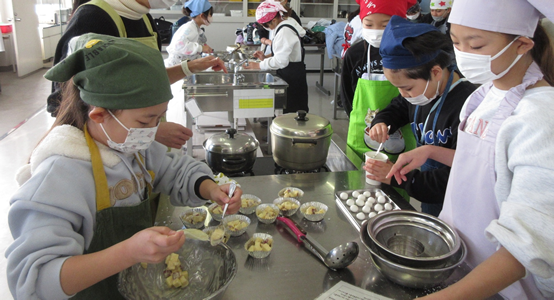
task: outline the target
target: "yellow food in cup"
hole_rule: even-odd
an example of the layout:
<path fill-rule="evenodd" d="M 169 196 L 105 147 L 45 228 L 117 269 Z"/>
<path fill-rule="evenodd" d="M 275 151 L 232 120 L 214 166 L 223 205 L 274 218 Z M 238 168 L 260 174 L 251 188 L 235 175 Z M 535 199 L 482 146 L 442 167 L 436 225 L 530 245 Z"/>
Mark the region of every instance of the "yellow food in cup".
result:
<path fill-rule="evenodd" d="M 252 207 L 258 205 L 258 201 L 256 199 L 244 198 L 242 199 L 241 200 L 241 207 L 244 208 Z"/>
<path fill-rule="evenodd" d="M 182 219 L 186 222 L 193 224 L 195 224 L 203 222 L 205 218 L 204 214 L 202 214 L 198 212 L 191 212 L 193 213 L 186 214 L 184 218 Z"/>
<path fill-rule="evenodd" d="M 223 209 L 222 206 L 216 206 L 212 211 L 212 213 L 217 214 L 221 214 L 223 213 Z"/>
<path fill-rule="evenodd" d="M 285 190 L 283 193 L 283 197 L 290 198 L 296 198 L 299 194 L 298 190 L 286 189 Z"/>
<path fill-rule="evenodd" d="M 189 285 L 189 280 L 188 271 L 183 271 L 181 267 L 181 263 L 179 259 L 179 255 L 175 253 L 171 253 L 173 254 L 168 255 L 165 260 L 166 268 L 164 272 L 165 281 L 168 287 L 173 288 L 183 288 Z"/>
<path fill-rule="evenodd" d="M 241 220 L 235 220 L 227 223 L 227 229 L 231 231 L 239 231 L 247 227 L 248 226 L 247 222 L 245 222 Z"/>
<path fill-rule="evenodd" d="M 299 206 L 295 203 L 291 201 L 284 201 L 277 205 L 281 211 L 285 211 L 297 209 L 298 207 Z"/>
<path fill-rule="evenodd" d="M 276 217 L 277 216 L 277 212 L 271 207 L 265 207 L 262 211 L 258 212 L 258 217 L 262 219 L 272 219 Z"/>
<path fill-rule="evenodd" d="M 257 238 L 255 239 L 250 241 L 249 244 L 248 251 L 271 251 L 273 240 L 271 239 L 267 239 Z"/>
<path fill-rule="evenodd" d="M 320 214 L 324 214 L 325 212 L 325 210 L 323 209 L 318 209 L 317 207 L 313 206 L 308 206 L 305 211 L 306 216 L 307 215 Z"/>

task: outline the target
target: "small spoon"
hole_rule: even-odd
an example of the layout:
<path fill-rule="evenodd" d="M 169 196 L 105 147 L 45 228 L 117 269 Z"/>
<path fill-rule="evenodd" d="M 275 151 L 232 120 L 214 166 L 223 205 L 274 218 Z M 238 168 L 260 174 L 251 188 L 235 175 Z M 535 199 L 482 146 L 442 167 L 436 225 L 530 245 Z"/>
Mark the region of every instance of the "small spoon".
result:
<path fill-rule="evenodd" d="M 379 147 L 375 155 L 373 156 L 376 157 L 378 155 L 381 150 L 384 143 L 380 143 Z M 388 130 L 387 132 L 390 131 L 390 125 L 387 126 Z"/>
<path fill-rule="evenodd" d="M 223 224 L 223 219 L 225 215 L 226 211 L 228 207 L 228 203 L 226 203 L 222 214 L 222 222 L 215 228 L 210 237 L 210 242 L 212 246 L 216 246 L 220 244 L 224 239 L 225 235 L 225 227 Z M 228 195 L 230 199 L 233 195 L 236 189 L 236 183 L 231 181 Z"/>

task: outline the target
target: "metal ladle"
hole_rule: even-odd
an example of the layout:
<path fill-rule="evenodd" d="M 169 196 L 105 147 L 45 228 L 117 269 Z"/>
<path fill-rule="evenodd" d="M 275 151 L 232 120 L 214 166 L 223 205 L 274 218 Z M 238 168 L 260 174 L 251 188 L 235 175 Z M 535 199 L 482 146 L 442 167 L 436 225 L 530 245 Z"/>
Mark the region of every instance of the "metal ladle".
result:
<path fill-rule="evenodd" d="M 351 264 L 357 257 L 359 252 L 359 245 L 355 242 L 349 242 L 345 244 L 337 246 L 330 251 L 327 250 L 304 231 L 291 219 L 283 217 L 279 217 L 276 219 L 287 225 L 296 236 L 299 243 L 303 243 L 306 247 L 309 250 L 325 264 L 329 268 L 333 270 L 344 268 Z"/>

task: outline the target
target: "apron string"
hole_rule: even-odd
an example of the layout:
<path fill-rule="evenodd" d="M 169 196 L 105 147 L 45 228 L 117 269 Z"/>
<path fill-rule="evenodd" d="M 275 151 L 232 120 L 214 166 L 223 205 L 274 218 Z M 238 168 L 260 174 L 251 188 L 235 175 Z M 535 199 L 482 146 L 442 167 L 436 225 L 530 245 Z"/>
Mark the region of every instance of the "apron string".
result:
<path fill-rule="evenodd" d="M 110 201 L 110 196 L 109 192 L 107 179 L 102 161 L 98 147 L 88 132 L 87 126 L 85 123 L 84 128 L 85 137 L 91 156 L 91 162 L 94 180 L 95 181 L 96 201 L 96 207 L 97 211 L 100 211 L 111 206 Z"/>

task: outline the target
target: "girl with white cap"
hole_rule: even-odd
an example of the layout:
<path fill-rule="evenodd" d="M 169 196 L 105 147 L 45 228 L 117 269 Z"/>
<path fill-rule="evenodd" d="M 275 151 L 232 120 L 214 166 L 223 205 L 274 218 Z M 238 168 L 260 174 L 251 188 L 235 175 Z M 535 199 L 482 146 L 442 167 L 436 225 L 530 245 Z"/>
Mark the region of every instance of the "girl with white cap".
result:
<path fill-rule="evenodd" d="M 549 299 L 554 297 L 554 239 L 551 228 L 554 223 L 554 186 L 552 182 L 554 175 L 554 118 L 554 54 L 549 38 L 538 23 L 542 13 L 553 20 L 554 16 L 552 1 L 500 0 L 458 0 L 454 4 L 450 17 L 452 38 L 459 68 L 469 81 L 483 85 L 468 98 L 460 114 L 461 122 L 458 131 L 458 143 L 456 151 L 432 146 L 423 146 L 400 157 L 388 176 L 394 175 L 398 181 L 405 179 L 404 174 L 422 164 L 428 157 L 452 166 L 443 209 L 439 217 L 456 228 L 468 247 L 467 263 L 474 269 L 464 278 L 455 284 L 429 297 L 435 299 L 482 299 L 497 293 L 508 299 Z"/>
<path fill-rule="evenodd" d="M 308 112 L 308 93 L 306 75 L 306 69 L 304 61 L 304 52 L 301 39 L 305 32 L 299 32 L 298 23 L 292 19 L 288 19 L 290 12 L 290 8 L 285 8 L 280 2 L 276 1 L 266 0 L 257 7 L 256 12 L 256 21 L 266 29 L 274 32 L 271 44 L 272 57 L 266 57 L 261 51 L 257 51 L 254 55 L 262 60 L 260 63 L 255 62 L 251 62 L 244 68 L 249 69 L 276 70 L 278 76 L 288 83 L 286 106 L 284 110 L 285 113 L 301 110 Z"/>
<path fill-rule="evenodd" d="M 201 26 L 203 25 L 208 26 L 212 23 L 213 8 L 208 0 L 188 0 L 183 6 L 183 12 L 186 16 L 190 16 L 192 20 L 182 25 L 175 33 L 170 44 L 167 48 L 168 56 L 164 61 L 167 68 L 179 64 L 184 60 L 191 60 L 201 57 L 201 53 L 210 53 L 214 51 L 207 43 L 207 39 Z"/>

